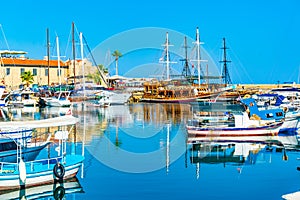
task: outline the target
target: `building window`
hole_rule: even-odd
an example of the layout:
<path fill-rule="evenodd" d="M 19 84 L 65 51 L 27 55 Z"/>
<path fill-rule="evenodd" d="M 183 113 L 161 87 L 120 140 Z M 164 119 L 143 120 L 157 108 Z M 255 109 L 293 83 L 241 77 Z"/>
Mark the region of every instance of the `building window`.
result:
<path fill-rule="evenodd" d="M 7 76 L 10 75 L 10 68 L 6 68 L 6 74 Z"/>
<path fill-rule="evenodd" d="M 45 69 L 45 76 L 48 76 L 49 72 L 49 70 L 47 69 Z"/>
<path fill-rule="evenodd" d="M 37 69 L 33 69 L 33 76 L 36 76 L 37 74 Z"/>
<path fill-rule="evenodd" d="M 24 70 L 26 69 L 22 68 L 20 70 L 21 75 L 26 71 Z"/>

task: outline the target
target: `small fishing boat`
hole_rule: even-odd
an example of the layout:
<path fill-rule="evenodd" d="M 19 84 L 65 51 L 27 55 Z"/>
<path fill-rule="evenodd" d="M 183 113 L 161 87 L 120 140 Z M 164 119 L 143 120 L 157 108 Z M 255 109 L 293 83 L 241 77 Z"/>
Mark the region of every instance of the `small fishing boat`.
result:
<path fill-rule="evenodd" d="M 0 162 L 0 190 L 16 188 L 24 188 L 47 183 L 51 183 L 68 179 L 75 177 L 84 160 L 84 153 L 81 155 L 72 154 L 67 154 L 66 149 L 66 142 L 68 138 L 69 132 L 67 128 L 68 125 L 72 125 L 71 129 L 79 120 L 71 115 L 66 115 L 64 116 L 42 120 L 22 122 L 2 122 L 1 124 L 5 127 L 14 125 L 17 126 L 21 123 L 29 127 L 33 128 L 46 127 L 51 127 L 58 126 L 61 128 L 55 132 L 55 139 L 53 140 L 59 141 L 58 152 L 57 156 L 39 160 L 29 161 L 24 162 L 22 148 L 19 148 L 17 158 L 17 162 Z"/>
<path fill-rule="evenodd" d="M 15 90 L 10 93 L 5 97 L 4 101 L 8 103 L 5 104 L 8 106 L 18 107 L 35 106 L 37 105 L 37 97 L 33 96 L 35 95 L 35 92 L 28 90 Z"/>
<path fill-rule="evenodd" d="M 0 172 L 0 190 L 7 189 L 28 187 L 52 182 L 75 177 L 78 171 L 82 164 L 84 157 L 80 155 L 67 155 L 63 156 L 49 159 L 38 160 L 26 162 L 20 159 L 19 163 L 14 163 L 0 162 L 1 169 Z"/>
<path fill-rule="evenodd" d="M 284 122 L 271 122 L 268 124 L 261 124 L 256 120 L 250 120 L 247 113 L 246 112 L 239 114 L 233 114 L 235 119 L 234 126 L 223 125 L 217 126 L 208 126 L 204 124 L 189 124 L 186 126 L 188 133 L 189 137 L 239 137 L 244 136 L 242 137 L 257 136 L 271 136 L 278 135 L 283 123 Z"/>
<path fill-rule="evenodd" d="M 202 137 L 216 138 L 223 137 L 247 137 L 276 136 L 284 135 L 286 136 L 290 135 L 295 136 L 297 135 L 297 130 L 298 118 L 292 118 L 287 121 L 284 117 L 284 113 L 282 109 L 258 110 L 255 103 L 254 99 L 242 99 L 244 105 L 225 105 L 218 108 L 217 104 L 206 105 L 207 111 L 213 112 L 217 112 L 221 109 L 231 113 L 231 123 L 209 123 L 209 120 L 205 121 L 194 120 L 190 120 L 186 126 L 189 137 L 193 138 Z M 198 111 L 205 111 L 201 106 Z M 232 109 L 228 111 L 227 107 L 232 107 Z M 238 109 L 234 108 L 238 106 Z"/>
<path fill-rule="evenodd" d="M 45 99 L 46 105 L 52 107 L 70 107 L 71 105 L 71 103 L 69 99 L 70 93 L 70 91 L 58 91 L 60 92 L 55 92 L 53 97 Z"/>
<path fill-rule="evenodd" d="M 259 108 L 255 99 L 251 98 L 244 98 L 246 99 L 241 99 L 240 102 L 245 106 L 250 117 L 255 118 L 260 120 L 271 121 L 271 120 L 276 121 L 284 121 L 283 128 L 287 128 L 292 127 L 296 128 L 298 124 L 298 120 L 300 116 L 299 112 L 288 112 L 283 110 L 285 109 L 278 107 L 271 107 L 267 109 L 259 109 Z"/>
<path fill-rule="evenodd" d="M 125 104 L 128 102 L 131 95 L 131 93 L 127 93 L 111 91 L 107 90 L 102 90 L 101 92 L 97 93 L 96 94 L 96 101 L 94 101 L 94 104 L 95 106 L 106 107 L 110 105 L 120 105 Z"/>

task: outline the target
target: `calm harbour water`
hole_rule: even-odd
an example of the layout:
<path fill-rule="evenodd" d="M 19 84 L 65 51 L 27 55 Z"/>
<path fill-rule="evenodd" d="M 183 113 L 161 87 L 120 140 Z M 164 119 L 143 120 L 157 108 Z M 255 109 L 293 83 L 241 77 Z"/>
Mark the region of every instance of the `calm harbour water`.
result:
<path fill-rule="evenodd" d="M 295 169 L 300 165 L 300 152 L 295 149 L 286 149 L 287 160 L 283 159 L 284 152 L 271 147 L 265 147 L 264 144 L 252 145 L 252 151 L 243 157 L 237 151 L 238 146 L 247 147 L 242 145 L 236 145 L 234 154 L 227 144 L 220 144 L 214 149 L 207 145 L 192 149 L 192 145 L 187 143 L 187 136 L 185 128 L 186 120 L 191 119 L 192 114 L 188 105 L 152 104 L 134 104 L 132 105 L 113 106 L 106 108 L 99 108 L 91 107 L 83 108 L 79 105 L 73 108 L 73 115 L 80 118 L 80 123 L 76 125 L 77 141 L 76 148 L 80 150 L 83 141 L 85 145 L 85 158 L 83 170 L 78 173 L 77 180 L 73 180 L 73 189 L 68 190 L 69 183 L 63 183 L 66 190 L 65 199 L 185 199 L 189 198 L 210 199 L 282 199 L 282 195 L 300 190 L 300 172 Z M 12 111 L 14 118 L 28 119 L 54 116 L 65 113 L 67 109 L 61 108 L 47 109 L 41 110 L 22 111 L 16 110 Z M 57 186 L 51 185 L 48 197 L 42 197 L 46 199 L 52 198 Z M 255 149 L 259 145 L 259 150 Z"/>

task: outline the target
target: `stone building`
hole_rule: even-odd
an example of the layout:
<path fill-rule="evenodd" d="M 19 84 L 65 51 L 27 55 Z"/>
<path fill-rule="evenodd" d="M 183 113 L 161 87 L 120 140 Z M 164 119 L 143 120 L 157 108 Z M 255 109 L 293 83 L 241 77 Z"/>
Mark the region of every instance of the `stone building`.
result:
<path fill-rule="evenodd" d="M 49 60 L 45 56 L 43 60 L 30 59 L 25 57 L 26 52 L 20 51 L 0 51 L 0 81 L 1 85 L 5 85 L 9 89 L 13 90 L 19 88 L 23 84 L 21 78 L 21 74 L 26 71 L 31 71 L 34 77 L 34 81 L 33 84 L 42 85 L 49 85 L 68 84 L 74 83 L 74 79 L 78 83 L 82 82 L 83 72 L 84 71 L 85 76 L 95 73 L 97 70 L 95 66 L 92 66 L 91 62 L 85 59 L 83 61 L 85 66 L 82 66 L 82 60 L 75 60 L 75 71 L 74 68 L 74 62 L 69 60 L 64 62 L 65 61 Z M 75 72 L 75 79 L 74 76 L 74 70 Z"/>

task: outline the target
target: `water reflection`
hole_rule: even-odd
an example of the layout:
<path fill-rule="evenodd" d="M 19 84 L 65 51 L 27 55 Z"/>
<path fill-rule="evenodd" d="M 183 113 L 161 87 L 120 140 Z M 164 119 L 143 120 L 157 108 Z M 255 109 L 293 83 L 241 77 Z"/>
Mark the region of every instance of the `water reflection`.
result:
<path fill-rule="evenodd" d="M 39 185 L 40 186 L 30 187 L 25 189 L 17 190 L 1 191 L 0 195 L 0 199 L 31 199 L 52 198 L 56 200 L 61 199 L 76 199 L 74 195 L 72 194 L 79 193 L 83 193 L 84 191 L 77 178 L 74 178 L 69 180 L 62 183 L 58 183 Z"/>
<path fill-rule="evenodd" d="M 300 147 L 298 145 L 294 146 L 287 146 L 283 145 L 280 141 L 262 141 L 252 142 L 243 141 L 235 142 L 213 142 L 215 141 L 207 142 L 199 142 L 192 144 L 189 149 L 190 157 L 190 163 L 196 166 L 196 177 L 199 178 L 200 176 L 200 164 L 222 164 L 224 167 L 229 166 L 236 166 L 237 173 L 242 173 L 243 166 L 265 163 L 272 163 L 272 156 L 279 153 L 282 157 L 282 161 L 288 161 L 288 151 L 300 151 Z"/>
<path fill-rule="evenodd" d="M 189 105 L 155 104 L 134 104 L 132 105 L 111 106 L 106 108 L 86 107 L 77 107 L 73 109 L 73 114 L 79 117 L 81 122 L 76 128 L 77 132 L 82 132 L 87 126 L 85 140 L 87 144 L 87 149 L 93 156 L 104 164 L 112 168 L 123 171 L 135 173 L 139 173 L 147 171 L 152 171 L 163 168 L 168 169 L 169 164 L 178 159 L 185 151 L 185 123 L 191 114 Z M 80 140 L 80 137 L 75 140 Z"/>
<path fill-rule="evenodd" d="M 188 138 L 185 127 L 187 120 L 193 118 L 189 105 L 169 104 L 144 104 L 114 106 L 103 108 L 82 105 L 72 108 L 73 115 L 79 118 L 80 122 L 71 133 L 69 140 L 81 148 L 81 143 L 85 143 L 87 152 L 83 171 L 87 175 L 79 181 L 82 181 L 86 194 L 76 194 L 77 198 L 84 199 L 95 198 L 94 194 L 100 197 L 113 197 L 117 200 L 120 196 L 115 192 L 115 188 L 122 188 L 122 195 L 132 197 L 136 192 L 136 188 L 141 184 L 140 193 L 151 193 L 153 198 L 162 193 L 170 197 L 175 194 L 183 200 L 187 194 L 194 196 L 198 195 L 204 199 L 220 199 L 215 193 L 216 183 L 221 195 L 231 199 L 238 199 L 242 197 L 231 198 L 233 193 L 238 190 L 245 194 L 250 190 L 254 192 L 247 199 L 254 199 L 254 193 L 260 191 L 262 187 L 266 187 L 263 183 L 271 187 L 277 186 L 278 181 L 284 181 L 276 192 L 263 191 L 273 199 L 298 188 L 296 168 L 299 164 L 297 159 L 299 149 L 297 145 L 298 141 L 296 137 L 290 138 L 247 138 L 243 140 L 236 138 Z M 23 111 L 16 111 L 15 117 L 24 117 L 34 119 L 38 116 L 41 118 L 61 115 L 65 112 L 60 109 L 41 109 L 29 114 Z M 243 175 L 243 180 L 236 181 L 235 177 Z M 93 184 L 99 184 L 99 191 Z M 286 166 L 289 170 L 281 170 Z M 281 171 L 277 177 L 273 175 Z M 124 183 L 128 184 L 128 187 L 124 187 Z M 164 192 L 160 191 L 163 186 Z M 253 174 L 260 174 L 254 177 Z M 232 173 L 227 173 L 230 169 Z M 133 175 L 131 173 L 141 173 Z M 137 195 L 135 199 L 141 197 Z"/>

